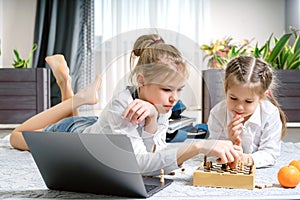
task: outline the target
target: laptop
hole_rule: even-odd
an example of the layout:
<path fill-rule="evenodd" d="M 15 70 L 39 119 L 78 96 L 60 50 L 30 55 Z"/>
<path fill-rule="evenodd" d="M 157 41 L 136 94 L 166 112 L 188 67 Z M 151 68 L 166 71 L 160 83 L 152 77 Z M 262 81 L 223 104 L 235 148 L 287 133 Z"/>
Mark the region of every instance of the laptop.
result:
<path fill-rule="evenodd" d="M 137 162 L 135 157 L 130 139 L 126 135 L 120 134 L 83 134 L 73 133 L 51 132 L 23 131 L 23 135 L 37 166 L 46 185 L 49 189 L 56 190 L 79 192 L 85 192 L 99 194 L 134 197 L 142 197 L 146 198 L 151 196 L 172 183 L 172 179 L 165 179 L 164 184 L 162 184 L 159 177 L 144 177 L 140 174 Z"/>

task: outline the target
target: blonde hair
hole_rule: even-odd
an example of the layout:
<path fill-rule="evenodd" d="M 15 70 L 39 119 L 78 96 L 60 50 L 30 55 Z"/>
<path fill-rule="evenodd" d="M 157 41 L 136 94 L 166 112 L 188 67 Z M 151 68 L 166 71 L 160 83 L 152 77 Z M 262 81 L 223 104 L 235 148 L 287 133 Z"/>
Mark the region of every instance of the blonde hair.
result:
<path fill-rule="evenodd" d="M 188 71 L 182 57 L 180 52 L 173 46 L 164 42 L 163 38 L 156 34 L 151 34 L 147 35 L 143 35 L 138 38 L 134 44 L 133 49 L 131 53 L 130 60 L 131 73 L 129 78 L 130 82 L 134 85 L 135 78 L 138 73 L 142 73 L 146 80 L 151 80 L 160 79 L 164 77 L 169 80 L 171 77 L 175 78 L 174 76 L 179 73 L 185 80 L 188 76 Z M 137 65 L 134 64 L 137 57 L 138 58 Z M 170 66 L 175 66 L 175 69 Z"/>
<path fill-rule="evenodd" d="M 275 85 L 274 78 L 275 78 L 271 68 L 269 64 L 259 59 L 254 58 L 249 56 L 241 56 L 231 60 L 227 65 L 225 72 L 225 90 L 226 94 L 231 85 L 242 84 L 246 84 L 250 88 L 257 94 L 262 98 L 267 98 L 277 107 L 279 111 L 282 124 L 282 134 L 281 138 L 285 137 L 286 129 L 286 116 L 273 94 L 272 91 Z M 267 93 L 270 94 L 272 95 L 267 95 Z"/>

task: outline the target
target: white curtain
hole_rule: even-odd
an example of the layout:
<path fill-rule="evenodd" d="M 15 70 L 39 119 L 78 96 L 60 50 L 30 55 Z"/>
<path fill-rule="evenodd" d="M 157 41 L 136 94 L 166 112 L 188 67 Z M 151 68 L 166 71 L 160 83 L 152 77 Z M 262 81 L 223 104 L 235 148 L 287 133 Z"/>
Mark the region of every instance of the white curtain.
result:
<path fill-rule="evenodd" d="M 103 83 L 100 95 L 100 108 L 104 107 L 110 99 L 114 93 L 124 88 L 128 83 L 128 78 L 130 70 L 129 61 L 130 52 L 136 39 L 143 34 L 158 33 L 164 38 L 165 42 L 176 46 L 182 53 L 189 66 L 190 72 L 190 77 L 183 92 L 182 99 L 184 103 L 190 107 L 201 108 L 201 82 L 200 73 L 202 62 L 202 55 L 199 47 L 206 39 L 205 30 L 208 26 L 209 6 L 209 0 L 113 0 L 95 0 L 95 34 L 96 38 L 95 53 L 95 72 L 103 77 Z"/>

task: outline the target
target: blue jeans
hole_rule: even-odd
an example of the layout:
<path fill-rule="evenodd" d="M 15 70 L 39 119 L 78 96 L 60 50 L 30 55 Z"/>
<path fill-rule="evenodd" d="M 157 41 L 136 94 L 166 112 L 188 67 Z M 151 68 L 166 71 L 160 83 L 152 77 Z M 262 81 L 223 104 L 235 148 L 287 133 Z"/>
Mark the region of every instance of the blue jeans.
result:
<path fill-rule="evenodd" d="M 54 124 L 46 126 L 44 130 L 46 132 L 66 132 L 81 133 L 88 127 L 94 124 L 98 119 L 98 117 L 96 116 L 75 116 L 71 117 L 65 118 Z"/>

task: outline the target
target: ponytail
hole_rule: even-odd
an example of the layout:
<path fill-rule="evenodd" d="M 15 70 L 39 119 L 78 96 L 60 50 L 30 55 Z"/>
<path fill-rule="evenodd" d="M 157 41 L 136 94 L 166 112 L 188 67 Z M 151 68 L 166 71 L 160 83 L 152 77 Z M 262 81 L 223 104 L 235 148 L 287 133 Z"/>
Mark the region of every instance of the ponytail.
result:
<path fill-rule="evenodd" d="M 285 137 L 286 133 L 286 116 L 282 109 L 281 108 L 278 102 L 272 94 L 268 94 L 267 96 L 271 103 L 275 105 L 278 109 L 280 114 L 280 118 L 282 123 L 281 140 L 282 139 Z"/>

